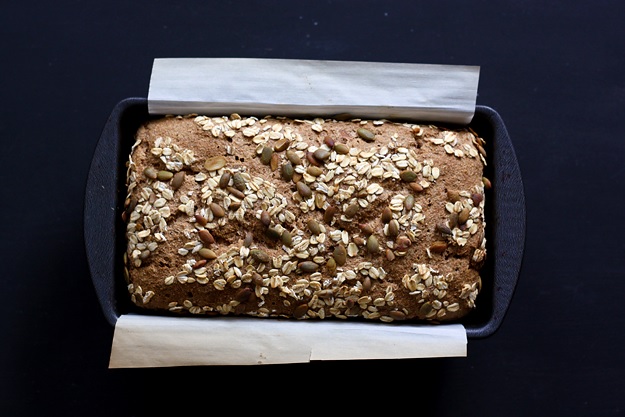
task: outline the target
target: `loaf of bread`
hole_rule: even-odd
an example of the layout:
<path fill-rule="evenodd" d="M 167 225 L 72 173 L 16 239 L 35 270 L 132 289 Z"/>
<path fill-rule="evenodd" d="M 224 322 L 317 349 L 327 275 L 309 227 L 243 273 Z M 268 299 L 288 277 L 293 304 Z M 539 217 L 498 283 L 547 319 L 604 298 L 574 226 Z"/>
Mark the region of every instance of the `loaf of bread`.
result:
<path fill-rule="evenodd" d="M 481 285 L 480 273 L 486 254 L 484 203 L 485 182 L 483 171 L 486 162 L 483 139 L 470 129 L 388 121 L 335 118 L 301 120 L 282 117 L 245 117 L 235 114 L 219 118 L 194 115 L 164 117 L 147 122 L 138 129 L 127 165 L 127 197 L 122 215 L 126 223 L 125 273 L 131 300 L 140 308 L 163 314 L 203 315 L 239 315 L 301 319 L 364 319 L 388 322 L 403 320 L 439 323 L 460 319 L 474 308 Z"/>

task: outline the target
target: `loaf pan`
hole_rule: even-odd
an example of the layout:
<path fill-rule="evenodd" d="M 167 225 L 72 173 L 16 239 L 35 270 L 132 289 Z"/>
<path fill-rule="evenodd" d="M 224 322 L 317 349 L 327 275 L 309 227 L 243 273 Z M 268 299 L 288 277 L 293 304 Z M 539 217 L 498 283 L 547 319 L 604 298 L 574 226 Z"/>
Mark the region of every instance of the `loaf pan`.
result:
<path fill-rule="evenodd" d="M 121 215 L 125 198 L 126 161 L 138 127 L 152 117 L 148 112 L 147 98 L 128 98 L 119 102 L 113 109 L 104 127 L 93 156 L 87 180 L 84 211 L 84 239 L 91 277 L 106 320 L 113 326 L 121 315 L 136 311 L 129 299 L 123 272 L 123 254 L 125 250 L 125 227 Z M 490 107 L 478 105 L 470 127 L 487 141 L 487 166 L 484 174 L 492 182 L 492 188 L 486 192 L 486 216 L 487 260 L 482 273 L 482 290 L 476 301 L 476 309 L 460 321 L 465 327 L 468 339 L 483 338 L 493 335 L 501 325 L 512 299 L 522 264 L 525 241 L 525 201 L 521 173 L 513 146 L 503 121 L 498 113 Z"/>

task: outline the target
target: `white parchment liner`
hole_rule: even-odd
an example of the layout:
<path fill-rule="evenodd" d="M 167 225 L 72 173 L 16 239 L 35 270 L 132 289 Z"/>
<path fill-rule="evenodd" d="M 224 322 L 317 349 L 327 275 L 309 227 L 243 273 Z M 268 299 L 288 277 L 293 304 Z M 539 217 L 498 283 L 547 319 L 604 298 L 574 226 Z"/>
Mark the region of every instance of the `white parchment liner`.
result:
<path fill-rule="evenodd" d="M 472 120 L 475 109 L 480 67 L 422 64 L 237 58 L 179 58 L 175 59 L 158 59 L 154 61 L 148 97 L 148 109 L 151 114 L 185 114 L 194 113 L 216 115 L 237 113 L 242 115 L 327 116 L 346 113 L 365 118 L 409 119 L 415 121 L 431 121 L 467 124 Z"/>
<path fill-rule="evenodd" d="M 355 117 L 400 119 L 468 124 L 474 115 L 480 67 L 359 62 L 229 58 L 185 58 L 181 59 L 155 59 L 148 98 L 148 106 L 150 114 L 190 114 L 226 115 L 236 112 L 243 115 L 328 116 L 347 113 Z M 288 320 L 223 317 L 202 318 L 164 317 L 130 314 L 121 316 L 116 323 L 109 366 L 116 368 L 184 366 L 201 365 L 242 365 L 296 363 L 318 360 L 384 359 L 466 356 L 467 336 L 461 324 L 427 325 Z"/>

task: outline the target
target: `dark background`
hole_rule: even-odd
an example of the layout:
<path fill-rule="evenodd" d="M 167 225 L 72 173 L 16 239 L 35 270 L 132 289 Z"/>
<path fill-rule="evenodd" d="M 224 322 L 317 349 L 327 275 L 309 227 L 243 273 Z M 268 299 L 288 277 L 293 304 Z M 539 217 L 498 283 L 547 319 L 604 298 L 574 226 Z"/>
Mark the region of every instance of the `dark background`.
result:
<path fill-rule="evenodd" d="M 171 408 L 177 413 L 215 413 L 215 404 L 223 404 L 227 412 L 252 413 L 282 409 L 288 412 L 360 413 L 369 409 L 391 414 L 408 410 L 411 414 L 496 416 L 561 415 L 611 416 L 624 414 L 625 250 L 625 185 L 623 121 L 625 102 L 625 3 L 621 1 L 572 2 L 568 1 L 449 1 L 427 2 L 373 1 L 238 1 L 172 2 L 156 1 L 94 2 L 64 0 L 52 2 L 3 2 L 0 17 L 0 98 L 0 171 L 3 227 L 0 234 L 0 416 L 61 415 L 68 416 L 141 415 Z M 107 370 L 113 331 L 102 315 L 89 275 L 83 241 L 84 190 L 91 157 L 109 112 L 123 97 L 146 97 L 152 62 L 155 57 L 263 57 L 477 65 L 481 67 L 478 103 L 495 108 L 504 120 L 515 147 L 524 180 L 527 208 L 527 235 L 524 261 L 516 292 L 500 330 L 490 338 L 469 341 L 468 357 L 424 360 L 358 361 L 251 367 L 203 367 L 133 370 Z"/>

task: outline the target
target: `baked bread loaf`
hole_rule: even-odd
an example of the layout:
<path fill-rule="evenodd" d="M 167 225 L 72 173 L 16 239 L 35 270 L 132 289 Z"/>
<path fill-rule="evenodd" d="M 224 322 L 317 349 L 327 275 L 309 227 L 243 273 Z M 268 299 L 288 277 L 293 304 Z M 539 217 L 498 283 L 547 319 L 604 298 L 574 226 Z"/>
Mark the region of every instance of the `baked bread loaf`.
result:
<path fill-rule="evenodd" d="M 481 285 L 480 272 L 486 255 L 483 169 L 486 162 L 483 140 L 469 129 L 393 122 L 388 120 L 332 119 L 295 120 L 283 117 L 243 117 L 236 114 L 222 117 L 172 116 L 149 121 L 139 128 L 128 162 L 127 195 L 123 216 L 127 224 L 126 278 L 131 299 L 140 308 L 168 314 L 221 315 L 230 314 L 301 319 L 367 319 L 386 322 L 405 320 L 448 322 L 463 317 L 474 308 Z"/>

